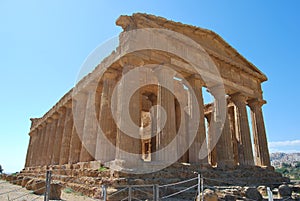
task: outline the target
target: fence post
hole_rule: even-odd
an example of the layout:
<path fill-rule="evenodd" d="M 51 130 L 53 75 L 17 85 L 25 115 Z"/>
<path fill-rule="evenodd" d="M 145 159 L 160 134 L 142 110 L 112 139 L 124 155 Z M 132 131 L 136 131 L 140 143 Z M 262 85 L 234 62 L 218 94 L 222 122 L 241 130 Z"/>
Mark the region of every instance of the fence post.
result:
<path fill-rule="evenodd" d="M 271 190 L 270 191 L 270 187 L 267 187 L 268 201 L 273 201 L 273 194 Z"/>
<path fill-rule="evenodd" d="M 159 201 L 159 186 L 160 185 L 156 184 L 154 186 L 154 201 Z"/>
<path fill-rule="evenodd" d="M 200 200 L 204 201 L 204 179 L 202 174 L 201 177 L 201 190 L 202 194 L 201 197 L 202 199 Z"/>
<path fill-rule="evenodd" d="M 132 188 L 129 184 L 128 193 L 128 201 L 132 201 Z"/>
<path fill-rule="evenodd" d="M 106 201 L 107 199 L 107 187 L 104 185 L 102 185 L 102 193 L 103 201 Z"/>
<path fill-rule="evenodd" d="M 198 174 L 198 192 L 197 201 L 200 201 L 200 190 L 201 180 L 201 176 L 202 175 Z"/>
<path fill-rule="evenodd" d="M 49 201 L 50 190 L 51 176 L 51 171 L 49 170 L 47 170 L 46 177 L 46 187 L 45 192 L 44 201 Z"/>

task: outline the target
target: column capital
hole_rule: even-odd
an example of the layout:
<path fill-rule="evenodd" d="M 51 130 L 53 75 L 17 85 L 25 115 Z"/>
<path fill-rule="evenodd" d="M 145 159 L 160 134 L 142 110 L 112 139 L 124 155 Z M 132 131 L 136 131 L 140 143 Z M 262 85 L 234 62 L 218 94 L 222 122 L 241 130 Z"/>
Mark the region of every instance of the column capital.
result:
<path fill-rule="evenodd" d="M 189 83 L 199 87 L 199 88 L 205 86 L 205 82 L 201 79 L 198 77 L 195 76 L 197 75 L 191 75 L 185 78 Z"/>
<path fill-rule="evenodd" d="M 50 123 L 54 120 L 53 119 L 52 117 L 48 117 L 46 120 L 46 123 Z"/>
<path fill-rule="evenodd" d="M 256 107 L 261 107 L 265 104 L 268 103 L 264 100 L 255 98 L 256 99 L 252 99 L 248 101 L 248 104 L 251 109 L 255 108 Z"/>
<path fill-rule="evenodd" d="M 164 68 L 163 66 L 159 66 L 155 68 L 154 69 L 154 73 L 157 77 L 158 75 L 158 78 L 164 78 L 173 77 L 175 76 L 177 72 L 175 71 L 169 70 L 169 68 Z"/>
<path fill-rule="evenodd" d="M 230 100 L 235 103 L 235 104 L 240 102 L 245 103 L 246 103 L 248 97 L 243 94 L 239 92 L 237 93 L 231 94 L 230 96 Z"/>
<path fill-rule="evenodd" d="M 57 111 L 59 114 L 60 115 L 66 112 L 66 106 L 61 106 L 63 107 L 60 107 Z"/>
<path fill-rule="evenodd" d="M 220 98 L 225 97 L 226 94 L 225 89 L 223 85 L 217 85 L 213 87 L 210 87 L 207 91 L 213 95 L 216 99 Z"/>
<path fill-rule="evenodd" d="M 112 72 L 105 72 L 102 77 L 103 81 L 112 80 L 116 80 L 116 79 L 118 76 L 116 73 Z"/>
<path fill-rule="evenodd" d="M 59 113 L 58 112 L 54 112 L 52 116 L 50 117 L 54 120 L 55 120 L 59 118 Z"/>
<path fill-rule="evenodd" d="M 71 99 L 63 106 L 66 108 L 72 108 L 72 105 L 73 99 Z"/>
<path fill-rule="evenodd" d="M 88 95 L 86 91 L 82 90 L 80 91 L 79 91 L 75 94 L 73 96 L 73 100 L 78 101 L 84 100 L 87 99 L 87 95 Z"/>

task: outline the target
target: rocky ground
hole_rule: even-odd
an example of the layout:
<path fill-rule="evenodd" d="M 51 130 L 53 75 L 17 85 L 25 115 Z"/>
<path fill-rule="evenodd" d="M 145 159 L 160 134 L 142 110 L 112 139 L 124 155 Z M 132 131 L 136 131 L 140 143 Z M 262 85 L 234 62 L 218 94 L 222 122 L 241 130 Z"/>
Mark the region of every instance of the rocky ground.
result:
<path fill-rule="evenodd" d="M 159 191 L 160 197 L 167 196 L 193 186 L 188 191 L 164 200 L 176 201 L 195 200 L 197 192 L 197 173 L 200 173 L 203 178 L 205 200 L 213 201 L 222 200 L 261 200 L 266 199 L 267 191 L 267 186 L 270 187 L 274 194 L 274 198 L 278 200 L 299 200 L 300 186 L 298 183 L 291 183 L 289 179 L 282 176 L 271 168 L 247 167 L 237 167 L 225 170 L 216 168 L 206 167 L 200 167 L 196 165 L 184 164 L 176 163 L 169 167 L 150 174 L 141 174 L 139 175 L 115 171 L 103 167 L 99 168 L 99 164 L 91 164 L 83 163 L 81 164 L 59 166 L 50 166 L 31 168 L 25 169 L 16 175 L 2 175 L 2 179 L 23 187 L 28 190 L 32 190 L 41 195 L 44 191 L 39 189 L 45 187 L 45 174 L 46 170 L 51 170 L 52 174 L 51 195 L 54 198 L 58 197 L 67 200 L 76 200 L 89 199 L 86 197 L 79 196 L 79 198 L 69 197 L 67 196 L 75 196 L 74 192 L 78 192 L 77 195 L 85 195 L 99 200 L 102 190 L 101 186 L 105 184 L 108 188 L 107 192 L 110 197 L 110 201 L 114 200 L 117 201 L 121 200 L 128 195 L 128 189 L 117 196 L 112 197 L 113 193 L 129 185 L 136 185 L 140 186 L 156 184 L 160 186 Z M 147 187 L 140 188 L 138 187 L 132 190 L 132 194 L 142 200 L 152 200 L 153 194 L 153 187 Z M 192 181 L 179 185 L 164 187 L 165 184 L 171 184 L 183 181 L 188 179 L 192 179 Z M 27 196 L 35 196 L 31 194 Z M 149 196 L 145 198 L 147 193 Z"/>
<path fill-rule="evenodd" d="M 19 201 L 32 201 L 34 200 L 39 201 L 43 201 L 44 197 L 40 195 L 37 195 L 28 190 L 17 185 L 12 184 L 3 180 L 0 180 L 0 200 L 3 201 L 8 201 L 12 200 Z M 81 195 L 77 193 L 68 191 L 68 189 L 62 189 L 61 194 L 61 199 L 65 201 L 93 201 L 94 199 Z M 13 192 L 7 193 L 5 193 L 11 191 L 14 190 Z"/>

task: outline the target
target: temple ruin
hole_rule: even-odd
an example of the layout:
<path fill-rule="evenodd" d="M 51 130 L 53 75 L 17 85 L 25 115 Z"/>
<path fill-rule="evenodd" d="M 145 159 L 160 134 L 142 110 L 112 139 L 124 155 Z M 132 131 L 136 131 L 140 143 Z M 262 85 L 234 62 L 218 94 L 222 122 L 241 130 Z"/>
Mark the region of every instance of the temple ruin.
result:
<path fill-rule="evenodd" d="M 163 29 L 179 33 L 191 39 L 201 45 L 215 65 L 222 79 L 225 93 L 219 98 L 218 84 L 208 83 L 193 69 L 188 62 L 176 55 L 164 51 L 147 49 L 131 52 L 118 58 L 119 52 L 127 48 L 127 39 L 121 33 L 119 47 L 110 55 L 103 60 L 94 70 L 79 81 L 76 86 L 62 97 L 43 117 L 31 119 L 30 138 L 26 160 L 25 169 L 44 166 L 56 166 L 94 161 L 99 161 L 103 164 L 118 160 L 122 160 L 134 166 L 136 162 L 148 164 L 169 160 L 194 164 L 198 164 L 202 167 L 217 167 L 228 168 L 236 166 L 250 166 L 271 167 L 262 107 L 266 102 L 263 98 L 261 84 L 268 79 L 260 70 L 248 61 L 218 35 L 212 31 L 167 20 L 160 17 L 138 13 L 131 16 L 120 16 L 116 23 L 123 28 L 123 32 L 134 30 L 149 28 Z M 114 89 L 124 75 L 132 69 L 147 65 L 161 65 L 165 65 L 172 69 L 176 70 L 177 74 L 158 72 L 159 82 L 164 82 L 175 91 L 175 95 L 160 85 L 149 85 L 143 86 L 134 93 L 130 100 L 129 109 L 131 119 L 139 130 L 132 131 L 140 133 L 140 139 L 127 135 L 119 128 L 112 114 L 111 105 L 115 103 L 117 118 L 122 119 L 124 111 L 122 107 L 126 94 L 124 92 L 125 84 L 119 86 L 116 100 L 112 99 Z M 222 98 L 226 101 L 226 113 L 224 123 L 220 125 L 221 134 L 216 144 L 212 143 L 216 129 L 210 129 L 212 124 L 218 125 L 218 101 Z M 196 103 L 189 98 L 192 89 L 196 98 L 199 122 L 196 130 L 191 131 L 188 126 L 193 120 L 191 115 Z M 159 105 L 164 108 L 167 118 L 164 128 L 158 130 L 159 118 L 151 109 L 154 105 Z M 197 132 L 187 150 L 180 150 L 186 142 L 185 136 L 189 136 L 189 132 Z M 204 105 L 203 96 L 204 89 L 208 91 L 214 98 L 214 103 Z M 159 151 L 166 147 L 171 142 L 177 144 L 177 149 L 170 149 L 169 155 Z M 150 80 L 146 72 L 135 79 L 142 80 Z M 207 149 L 207 157 L 199 157 L 199 151 Z M 181 128 L 185 135 L 176 138 L 176 134 Z M 201 72 L 208 75 L 211 70 L 203 68 Z M 106 67 L 106 72 L 100 72 L 102 67 Z M 104 132 L 104 137 L 99 132 L 99 127 Z M 247 116 L 250 109 L 251 117 Z M 149 68 L 154 72 L 156 68 Z M 133 155 L 124 154 L 125 152 Z"/>

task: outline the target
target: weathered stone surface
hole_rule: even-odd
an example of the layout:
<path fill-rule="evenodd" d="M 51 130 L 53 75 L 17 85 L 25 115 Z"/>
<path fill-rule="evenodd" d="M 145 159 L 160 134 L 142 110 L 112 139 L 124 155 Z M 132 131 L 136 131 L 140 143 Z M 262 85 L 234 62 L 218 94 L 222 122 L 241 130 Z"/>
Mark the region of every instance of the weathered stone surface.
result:
<path fill-rule="evenodd" d="M 245 197 L 251 199 L 259 201 L 263 200 L 263 197 L 262 196 L 256 188 L 252 187 L 248 187 L 244 189 Z"/>
<path fill-rule="evenodd" d="M 203 193 L 204 195 L 204 200 L 207 201 L 218 201 L 218 196 L 213 190 L 207 189 L 206 190 L 205 189 Z"/>
<path fill-rule="evenodd" d="M 23 187 L 27 186 L 25 185 L 33 178 L 28 177 L 24 177 L 21 183 L 21 186 Z"/>
<path fill-rule="evenodd" d="M 292 189 L 287 185 L 283 185 L 279 186 L 278 190 L 279 196 L 284 198 L 286 197 L 290 197 L 292 194 Z"/>

